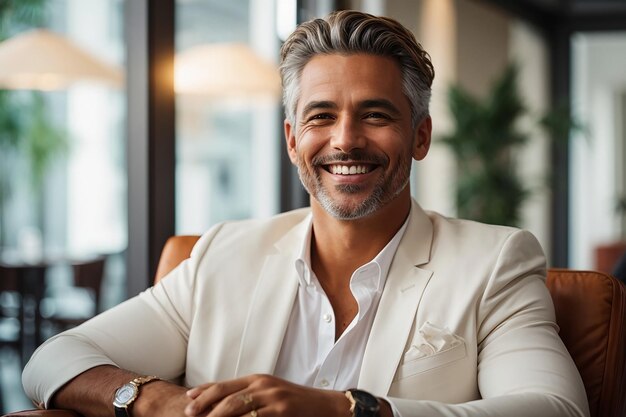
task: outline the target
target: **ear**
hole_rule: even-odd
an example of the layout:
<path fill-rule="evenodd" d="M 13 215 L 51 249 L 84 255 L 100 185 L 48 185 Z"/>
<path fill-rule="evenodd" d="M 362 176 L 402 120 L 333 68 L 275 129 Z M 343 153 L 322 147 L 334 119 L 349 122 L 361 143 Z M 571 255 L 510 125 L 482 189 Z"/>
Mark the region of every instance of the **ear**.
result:
<path fill-rule="evenodd" d="M 432 121 L 430 116 L 426 116 L 418 125 L 415 131 L 415 139 L 412 157 L 417 161 L 421 160 L 425 158 L 429 150 L 431 142 L 432 125 Z"/>
<path fill-rule="evenodd" d="M 287 148 L 288 154 L 292 163 L 295 165 L 297 161 L 296 147 L 295 128 L 288 119 L 284 119 L 284 127 L 285 137 Z"/>

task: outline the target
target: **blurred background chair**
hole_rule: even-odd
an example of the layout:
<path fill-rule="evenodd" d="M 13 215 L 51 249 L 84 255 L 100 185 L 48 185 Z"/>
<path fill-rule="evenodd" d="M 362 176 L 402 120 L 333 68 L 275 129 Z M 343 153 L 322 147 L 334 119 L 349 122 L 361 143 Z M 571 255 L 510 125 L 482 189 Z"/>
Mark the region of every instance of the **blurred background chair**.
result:
<path fill-rule="evenodd" d="M 3 348 L 7 346 L 13 349 L 17 352 L 21 352 L 20 335 L 20 310 L 22 299 L 19 289 L 16 271 L 4 267 L 0 265 L 0 347 Z"/>
<path fill-rule="evenodd" d="M 0 296 L 2 300 L 2 319 L 5 325 L 6 337 L 14 339 L 14 334 L 9 336 L 17 330 L 18 334 L 17 341 L 13 340 L 7 341 L 10 346 L 16 346 L 22 362 L 27 360 L 41 340 L 40 334 L 42 319 L 40 307 L 45 288 L 46 271 L 48 267 L 45 263 L 7 262 L 2 261 L 0 265 L 0 285 L 3 291 Z"/>
<path fill-rule="evenodd" d="M 101 302 L 102 285 L 104 278 L 106 256 L 99 256 L 92 259 L 81 261 L 75 261 L 71 263 L 72 277 L 72 287 L 66 288 L 60 294 L 44 299 L 43 314 L 48 327 L 47 332 L 49 336 L 76 326 L 94 316 L 102 311 Z"/>
<path fill-rule="evenodd" d="M 621 256 L 617 262 L 612 272 L 612 275 L 621 281 L 625 283 L 626 283 L 626 250 Z"/>
<path fill-rule="evenodd" d="M 22 346 L 20 337 L 21 325 L 19 318 L 20 312 L 21 297 L 19 291 L 16 274 L 13 271 L 0 267 L 0 349 L 11 349 L 9 353 L 10 357 L 20 357 L 22 350 Z M 4 407 L 3 395 L 0 390 L 0 407 Z"/>
<path fill-rule="evenodd" d="M 626 277 L 614 275 L 620 262 L 624 263 L 625 262 L 623 258 L 626 258 L 626 242 L 621 240 L 616 242 L 601 244 L 594 249 L 594 257 L 595 265 L 593 269 L 599 271 L 610 274 L 623 281 Z"/>
<path fill-rule="evenodd" d="M 625 393 L 626 369 L 625 363 L 626 353 L 626 292 L 622 283 L 607 274 L 589 271 L 577 271 L 561 269 L 551 269 L 548 273 L 547 286 L 554 301 L 557 323 L 560 328 L 560 335 L 582 376 L 589 402 L 591 417 L 624 417 L 626 410 L 626 397 Z M 155 278 L 156 283 L 190 255 L 191 249 L 199 236 L 175 236 L 168 240 L 163 249 Z M 78 417 L 75 413 L 53 410 L 31 410 L 6 415 L 17 417 Z"/>
<path fill-rule="evenodd" d="M 2 352 L 3 360 L 7 358 L 14 363 L 19 363 L 21 369 L 38 344 L 40 336 L 41 317 L 39 308 L 45 285 L 45 276 L 46 266 L 42 264 L 32 264 L 17 262 L 7 262 L 0 260 L 0 349 L 9 349 L 9 352 Z M 4 407 L 4 399 L 0 391 L 0 407 Z"/>

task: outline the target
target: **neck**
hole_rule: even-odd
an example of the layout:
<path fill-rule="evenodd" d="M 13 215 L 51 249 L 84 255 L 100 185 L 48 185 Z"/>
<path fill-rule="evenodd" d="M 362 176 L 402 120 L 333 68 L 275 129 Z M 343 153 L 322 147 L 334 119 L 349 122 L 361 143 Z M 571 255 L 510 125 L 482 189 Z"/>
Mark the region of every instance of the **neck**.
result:
<path fill-rule="evenodd" d="M 339 220 L 329 214 L 312 198 L 311 204 L 313 216 L 312 262 L 313 268 L 318 276 L 325 275 L 322 271 L 337 271 L 331 275 L 343 279 L 349 279 L 353 271 L 362 265 L 370 261 L 382 250 L 398 231 L 405 221 L 410 211 L 411 203 L 409 187 L 406 187 L 396 198 L 368 217 L 354 220 Z"/>

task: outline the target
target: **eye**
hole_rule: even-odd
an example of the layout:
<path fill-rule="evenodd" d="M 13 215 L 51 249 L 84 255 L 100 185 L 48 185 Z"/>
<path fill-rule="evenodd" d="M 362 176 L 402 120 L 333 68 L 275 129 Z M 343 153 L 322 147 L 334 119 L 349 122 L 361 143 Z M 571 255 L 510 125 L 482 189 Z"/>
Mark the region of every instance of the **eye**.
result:
<path fill-rule="evenodd" d="M 306 123 L 317 125 L 325 124 L 333 120 L 334 120 L 334 116 L 330 113 L 318 113 L 310 116 L 306 121 Z"/>
<path fill-rule="evenodd" d="M 326 113 L 319 113 L 321 114 L 316 114 L 312 116 L 311 116 L 309 120 L 320 120 L 331 119 L 332 117 L 330 114 Z"/>
<path fill-rule="evenodd" d="M 387 115 L 383 113 L 379 112 L 370 112 L 365 115 L 366 120 L 367 119 L 378 119 L 387 120 L 391 118 Z"/>

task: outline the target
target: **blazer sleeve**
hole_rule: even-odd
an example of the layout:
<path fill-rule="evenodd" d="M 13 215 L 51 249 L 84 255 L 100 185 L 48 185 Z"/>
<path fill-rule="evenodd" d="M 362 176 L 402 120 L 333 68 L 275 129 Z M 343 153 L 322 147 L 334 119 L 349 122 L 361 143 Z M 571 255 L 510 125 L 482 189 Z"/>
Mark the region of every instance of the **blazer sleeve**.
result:
<path fill-rule="evenodd" d="M 394 398 L 389 399 L 402 417 L 468 417 L 472 416 L 491 417 L 558 417 L 567 416 L 584 417 L 589 415 L 585 390 L 577 369 L 559 336 L 551 297 L 545 285 L 545 259 L 540 246 L 532 234 L 525 231 L 515 231 L 505 240 L 484 289 L 477 312 L 478 372 L 478 385 L 482 399 L 460 404 L 448 404 L 432 401 L 419 401 Z"/>
<path fill-rule="evenodd" d="M 194 290 L 198 267 L 204 255 L 221 226 L 217 225 L 206 233 L 195 246 L 189 259 L 183 262 L 155 286 L 99 315 L 77 327 L 64 332 L 49 339 L 37 349 L 23 371 L 22 380 L 26 395 L 41 407 L 47 407 L 54 393 L 74 377 L 87 370 L 100 365 L 111 365 L 140 374 L 156 375 L 164 379 L 176 380 L 185 372 L 187 344 L 194 308 Z"/>

